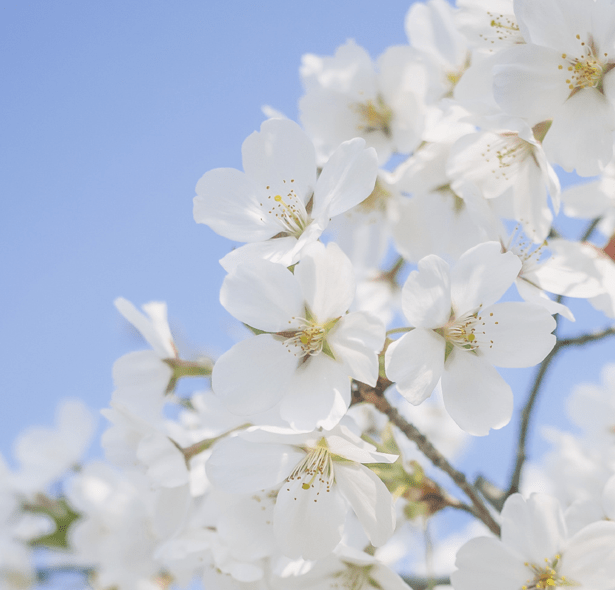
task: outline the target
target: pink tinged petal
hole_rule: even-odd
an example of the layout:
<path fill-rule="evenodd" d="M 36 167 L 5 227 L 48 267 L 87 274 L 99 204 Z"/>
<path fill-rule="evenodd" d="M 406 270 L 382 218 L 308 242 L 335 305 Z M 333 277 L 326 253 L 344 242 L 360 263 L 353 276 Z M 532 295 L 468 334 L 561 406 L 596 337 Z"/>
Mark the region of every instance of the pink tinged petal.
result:
<path fill-rule="evenodd" d="M 245 493 L 251 493 L 272 488 L 278 485 L 286 479 L 294 468 L 298 464 L 304 459 L 306 453 L 293 446 L 277 443 L 264 443 L 260 444 L 244 440 L 239 436 L 224 438 L 216 443 L 206 465 L 207 476 L 217 488 L 223 491 L 236 494 Z"/>
<path fill-rule="evenodd" d="M 528 274 L 528 280 L 543 289 L 552 293 L 573 297 L 587 298 L 596 296 L 604 292 L 601 273 L 596 265 L 597 256 L 595 248 L 591 245 L 559 239 L 555 239 L 549 242 L 549 248 L 552 252 L 552 256 Z"/>
<path fill-rule="evenodd" d="M 237 343 L 217 360 L 212 371 L 212 389 L 229 411 L 239 415 L 248 415 L 266 411 L 275 405 L 286 392 L 297 366 L 297 359 L 281 342 L 271 335 L 263 334 Z"/>
<path fill-rule="evenodd" d="M 335 462 L 335 481 L 341 492 L 350 504 L 373 545 L 377 547 L 385 543 L 393 533 L 395 529 L 396 516 L 392 497 L 385 485 L 376 474 L 363 465 L 354 463 L 343 463 Z"/>
<path fill-rule="evenodd" d="M 556 328 L 556 322 L 544 306 L 525 302 L 505 302 L 483 309 L 479 314 L 475 333 L 478 344 L 478 354 L 496 366 L 512 368 L 531 367 L 541 362 L 552 349 L 557 339 L 551 332 Z"/>
<path fill-rule="evenodd" d="M 196 188 L 197 195 L 193 200 L 194 205 L 193 212 L 195 221 L 207 225 L 218 234 L 229 239 L 241 242 L 250 242 L 268 239 L 281 231 L 281 226 L 273 216 L 268 215 L 265 210 L 267 194 L 263 187 L 258 186 L 242 172 L 228 168 L 219 168 L 207 172 L 198 182 Z"/>
<path fill-rule="evenodd" d="M 252 133 L 244 142 L 242 146 L 243 167 L 246 174 L 265 194 L 286 196 L 291 187 L 305 205 L 311 196 L 316 182 L 316 163 L 314 146 L 300 126 L 288 119 L 270 119 L 263 122 L 259 132 Z"/>
<path fill-rule="evenodd" d="M 507 499 L 502 512 L 502 541 L 507 548 L 522 557 L 522 561 L 527 561 L 531 563 L 544 562 L 545 557 L 550 560 L 562 550 L 567 534 L 563 513 L 558 500 L 545 494 L 532 494 L 527 502 L 520 494 L 514 494 Z"/>
<path fill-rule="evenodd" d="M 238 320 L 258 329 L 270 332 L 280 332 L 288 329 L 293 316 L 303 317 L 304 309 L 303 297 L 300 287 L 292 273 L 284 266 L 263 260 L 256 260 L 249 263 L 242 264 L 224 278 L 220 294 L 220 301 L 226 310 Z"/>
<path fill-rule="evenodd" d="M 383 348 L 385 337 L 385 328 L 380 320 L 364 312 L 353 312 L 343 316 L 337 323 L 326 338 L 337 360 L 341 362 L 350 377 L 372 386 L 376 384 L 379 370 L 378 353 Z"/>
<path fill-rule="evenodd" d="M 168 325 L 166 304 L 161 302 L 152 302 L 144 305 L 143 308 L 149 316 L 148 318 L 142 313 L 129 301 L 119 296 L 114 302 L 117 309 L 124 317 L 128 321 L 136 328 L 153 348 L 160 358 L 175 358 L 177 353 L 173 344 L 173 339 Z"/>
<path fill-rule="evenodd" d="M 615 522 L 601 521 L 588 525 L 572 537 L 562 555 L 561 571 L 571 580 L 577 581 L 585 587 L 597 590 L 612 590 L 615 577 Z"/>
<path fill-rule="evenodd" d="M 476 436 L 488 435 L 490 429 L 500 429 L 510 421 L 513 408 L 513 394 L 509 386 L 490 363 L 470 352 L 454 349 L 447 360 L 442 377 L 442 389 L 445 408 L 451 417 L 464 431 Z"/>
<path fill-rule="evenodd" d="M 532 127 L 539 122 L 552 118 L 559 107 L 564 104 L 570 94 L 569 84 L 565 82 L 568 76 L 567 63 L 562 58 L 562 51 L 534 45 L 519 45 L 502 51 L 498 65 L 494 65 L 494 97 L 499 106 L 508 114 L 526 119 Z"/>
<path fill-rule="evenodd" d="M 416 328 L 393 343 L 388 347 L 385 356 L 385 367 L 387 376 L 390 380 L 395 382 L 398 390 L 411 404 L 418 405 L 431 395 L 443 372 L 446 341 L 442 337 L 431 330 L 423 328 Z"/>
<path fill-rule="evenodd" d="M 287 267 L 297 261 L 293 259 L 298 242 L 297 238 L 291 236 L 287 236 L 259 242 L 248 243 L 231 251 L 219 261 L 222 267 L 228 272 L 233 272 L 241 263 L 250 263 L 255 260 L 267 260 L 273 263 L 277 263 Z"/>
<path fill-rule="evenodd" d="M 291 381 L 287 384 L 285 394 L 280 406 L 280 414 L 284 420 L 288 421 L 294 429 L 304 431 L 309 431 L 319 427 L 329 429 L 336 425 L 347 411 L 350 403 L 350 379 L 341 364 L 322 353 L 313 356 L 298 367 Z"/>
<path fill-rule="evenodd" d="M 451 582 L 456 590 L 494 590 L 494 581 L 497 581 L 497 590 L 519 590 L 528 577 L 528 570 L 521 559 L 498 539 L 483 537 L 479 537 L 471 540 L 461 547 L 457 553 L 455 565 L 458 569 L 451 574 Z"/>
<path fill-rule="evenodd" d="M 288 557 L 315 560 L 328 556 L 341 540 L 343 526 L 347 510 L 346 503 L 336 485 L 334 483 L 329 490 L 316 479 L 305 490 L 302 486 L 305 479 L 297 479 L 283 484 L 278 494 L 274 512 L 273 530 L 279 547 L 282 553 Z"/>
<path fill-rule="evenodd" d="M 351 304 L 354 297 L 355 289 L 354 271 L 351 262 L 336 243 L 332 242 L 327 246 L 317 242 L 304 249 L 300 264 L 295 269 L 295 276 L 302 290 L 304 299 L 308 307 L 318 322 L 325 322 L 345 314 Z"/>
<path fill-rule="evenodd" d="M 323 168 L 314 191 L 314 201 L 312 213 L 312 217 L 316 219 L 323 217 L 330 218 L 345 212 L 357 205 L 367 198 L 373 190 L 378 172 L 378 161 L 375 148 L 365 148 L 365 141 L 361 138 L 355 138 L 341 144 L 331 156 Z"/>
<path fill-rule="evenodd" d="M 411 272 L 402 289 L 402 308 L 407 319 L 414 326 L 425 328 L 438 328 L 446 324 L 451 314 L 450 272 L 449 265 L 443 259 L 436 255 L 430 255 L 418 261 L 418 270 Z"/>
<path fill-rule="evenodd" d="M 519 258 L 511 252 L 502 253 L 500 244 L 496 242 L 488 242 L 477 245 L 464 253 L 453 268 L 451 274 L 451 291 L 452 305 L 457 315 L 477 309 L 481 305 L 485 307 L 492 305 L 501 297 L 512 284 L 521 270 L 522 264 Z"/>
<path fill-rule="evenodd" d="M 552 315 L 557 313 L 573 322 L 575 321 L 574 316 L 568 307 L 553 300 L 548 297 L 545 292 L 523 278 L 519 277 L 515 283 L 520 296 L 527 302 L 534 303 L 543 307 Z"/>
<path fill-rule="evenodd" d="M 580 176 L 590 176 L 599 174 L 613 157 L 613 131 L 615 127 L 615 121 L 613 107 L 604 95 L 595 88 L 584 88 L 573 94 L 553 116 L 553 122 L 543 142 L 544 149 L 550 161 L 556 163 L 569 172 L 575 169 Z M 604 78 L 605 88 L 608 79 L 615 81 L 610 71 Z"/>

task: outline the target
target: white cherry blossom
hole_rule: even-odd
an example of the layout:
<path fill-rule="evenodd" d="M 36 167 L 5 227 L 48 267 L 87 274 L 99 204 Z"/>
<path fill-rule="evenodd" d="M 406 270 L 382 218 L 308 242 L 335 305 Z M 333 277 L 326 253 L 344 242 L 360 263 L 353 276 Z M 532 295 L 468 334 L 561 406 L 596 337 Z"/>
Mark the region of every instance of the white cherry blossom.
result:
<path fill-rule="evenodd" d="M 238 343 L 218 359 L 212 372 L 212 388 L 230 411 L 246 416 L 262 412 L 278 404 L 281 416 L 297 429 L 311 430 L 317 426 L 332 427 L 346 411 L 350 402 L 350 377 L 374 386 L 378 377 L 378 353 L 384 344 L 384 327 L 379 320 L 363 312 L 346 313 L 353 300 L 355 288 L 352 264 L 335 243 L 315 243 L 306 249 L 293 274 L 282 265 L 260 260 L 241 265 L 226 277 L 221 292 L 221 302 L 234 317 L 263 333 Z"/>
<path fill-rule="evenodd" d="M 606 0 L 515 0 L 514 5 L 518 25 L 526 43 L 512 47 L 500 53 L 494 79 L 495 99 L 507 114 L 525 118 L 531 127 L 548 119 L 553 121 L 543 143 L 548 158 L 568 171 L 575 169 L 581 176 L 597 175 L 613 158 L 613 131 L 615 127 L 615 75 L 612 71 L 615 60 L 615 29 L 609 25 L 615 18 L 615 5 Z"/>
<path fill-rule="evenodd" d="M 373 446 L 365 442 L 345 424 L 339 424 L 331 430 L 300 434 L 288 430 L 271 428 L 251 428 L 237 436 L 226 438 L 217 443 L 207 464 L 207 472 L 214 485 L 224 491 L 232 493 L 251 493 L 272 488 L 279 489 L 273 515 L 273 529 L 280 551 L 292 558 L 317 559 L 329 555 L 341 540 L 343 525 L 350 504 L 374 547 L 383 544 L 393 532 L 395 525 L 395 514 L 392 497 L 381 480 L 362 463 L 393 463 L 397 456 L 377 452 Z"/>
<path fill-rule="evenodd" d="M 521 261 L 510 252 L 502 254 L 499 243 L 489 242 L 475 247 L 466 252 L 452 269 L 444 260 L 433 254 L 419 261 L 418 270 L 411 273 L 402 290 L 402 306 L 405 316 L 415 328 L 388 347 L 385 358 L 387 376 L 396 383 L 401 394 L 414 405 L 419 404 L 430 395 L 441 377 L 444 403 L 448 412 L 461 428 L 474 435 L 486 435 L 490 428 L 500 428 L 509 422 L 512 411 L 512 391 L 493 366 L 508 367 L 529 367 L 541 362 L 555 344 L 555 338 L 551 333 L 556 323 L 544 308 L 530 303 L 507 302 L 495 304 L 517 277 L 521 267 Z"/>
<path fill-rule="evenodd" d="M 244 172 L 228 168 L 219 168 L 208 172 L 198 181 L 194 203 L 194 217 L 196 222 L 206 224 L 220 235 L 232 240 L 248 243 L 223 258 L 221 263 L 228 272 L 241 261 L 262 258 L 282 263 L 288 266 L 298 261 L 302 249 L 319 238 L 331 218 L 344 212 L 367 198 L 374 188 L 377 172 L 377 157 L 373 148 L 365 148 L 365 141 L 360 138 L 349 139 L 340 145 L 327 161 L 318 177 L 314 144 L 297 124 L 287 119 L 269 119 L 262 124 L 260 132 L 254 132 L 243 142 L 242 153 Z"/>
<path fill-rule="evenodd" d="M 459 550 L 456 561 L 457 571 L 452 573 L 451 580 L 455 590 L 490 590 L 496 585 L 501 590 L 544 590 L 548 588 L 577 587 L 589 590 L 611 590 L 615 576 L 615 522 L 599 522 L 588 525 L 574 534 L 569 534 L 559 502 L 549 495 L 533 494 L 527 501 L 519 494 L 513 494 L 506 502 L 502 511 L 502 539 L 479 537 L 470 541 Z"/>
<path fill-rule="evenodd" d="M 380 57 L 376 68 L 367 52 L 351 40 L 337 49 L 334 57 L 322 57 L 311 54 L 303 55 L 301 73 L 306 92 L 300 102 L 301 120 L 307 131 L 314 139 L 320 161 L 325 161 L 341 142 L 356 136 L 365 138 L 367 145 L 376 149 L 381 164 L 385 164 L 393 152 L 410 153 L 420 143 L 424 117 L 428 73 L 417 52 L 408 46 L 391 47 Z"/>

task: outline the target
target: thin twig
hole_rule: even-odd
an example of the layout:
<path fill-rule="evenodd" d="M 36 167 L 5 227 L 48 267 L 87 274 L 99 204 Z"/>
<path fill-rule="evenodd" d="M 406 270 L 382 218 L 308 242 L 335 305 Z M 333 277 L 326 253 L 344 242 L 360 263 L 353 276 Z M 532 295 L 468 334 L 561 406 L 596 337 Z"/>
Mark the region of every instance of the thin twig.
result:
<path fill-rule="evenodd" d="M 406 437 L 416 443 L 421 452 L 437 467 L 447 473 L 472 501 L 472 514 L 479 519 L 496 535 L 500 536 L 500 527 L 493 517 L 477 491 L 467 480 L 464 474 L 453 468 L 447 460 L 415 426 L 405 420 L 384 396 L 384 392 L 392 383 L 387 379 L 380 378 L 374 388 L 361 383 L 357 383 L 357 397 L 372 404 L 403 432 Z"/>
<path fill-rule="evenodd" d="M 578 241 L 583 242 L 589 239 L 589 238 L 597 226 L 602 219 L 601 215 L 592 220 L 583 235 L 580 239 L 581 240 Z"/>
<path fill-rule="evenodd" d="M 537 372 L 533 386 L 525 406 L 523 409 L 518 441 L 516 456 L 516 462 L 506 495 L 507 497 L 514 493 L 518 492 L 523 465 L 526 459 L 526 446 L 530 420 L 534 406 L 546 374 L 549 367 L 555 357 L 561 349 L 572 346 L 579 346 L 600 340 L 610 336 L 615 335 L 615 326 L 597 332 L 586 334 L 570 338 L 561 339 L 557 341 L 554 347 L 541 364 Z"/>
<path fill-rule="evenodd" d="M 531 415 L 543 381 L 549 367 L 561 347 L 560 341 L 558 341 L 550 352 L 540 365 L 536 375 L 532 389 L 521 415 L 521 422 L 518 439 L 515 465 L 508 489 L 506 493 L 506 498 L 512 494 L 518 492 L 519 488 L 521 473 L 526 457 L 525 453 L 527 437 Z"/>

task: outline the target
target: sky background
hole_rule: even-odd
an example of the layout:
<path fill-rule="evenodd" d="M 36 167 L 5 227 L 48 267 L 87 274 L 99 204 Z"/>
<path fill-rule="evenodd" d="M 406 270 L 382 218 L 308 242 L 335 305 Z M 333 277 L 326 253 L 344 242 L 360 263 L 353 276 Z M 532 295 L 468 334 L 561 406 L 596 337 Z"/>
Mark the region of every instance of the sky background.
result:
<path fill-rule="evenodd" d="M 111 368 L 114 360 L 129 351 L 144 347 L 113 307 L 113 300 L 120 295 L 139 305 L 155 299 L 168 302 L 170 323 L 185 358 L 204 352 L 217 356 L 234 344 L 238 326 L 217 301 L 224 272 L 217 262 L 232 245 L 192 219 L 192 201 L 196 182 L 206 171 L 218 167 L 241 167 L 240 144 L 264 119 L 260 106 L 269 104 L 297 120 L 297 103 L 302 94 L 298 70 L 303 53 L 330 55 L 350 37 L 376 57 L 389 45 L 407 43 L 402 20 L 410 4 L 407 0 L 347 0 L 299 2 L 272 1 L 223 3 L 204 0 L 106 0 L 0 1 L 0 208 L 0 397 L 0 451 L 11 463 L 11 443 L 27 425 L 52 425 L 58 399 L 79 396 L 95 411 L 108 405 L 112 389 Z M 549 376 L 536 425 L 562 423 L 562 402 L 576 381 L 597 381 L 600 367 L 607 359 L 615 360 L 612 341 L 562 355 Z M 516 422 L 474 443 L 474 455 L 462 463 L 473 476 L 480 471 L 500 482 L 509 470 Z M 508 371 L 519 408 L 525 399 L 530 372 Z M 583 303 L 574 311 L 596 328 L 608 323 Z M 546 447 L 533 435 L 534 457 Z M 564 328 L 571 334 L 579 328 L 569 325 Z M 571 227 L 580 236 L 580 224 Z"/>

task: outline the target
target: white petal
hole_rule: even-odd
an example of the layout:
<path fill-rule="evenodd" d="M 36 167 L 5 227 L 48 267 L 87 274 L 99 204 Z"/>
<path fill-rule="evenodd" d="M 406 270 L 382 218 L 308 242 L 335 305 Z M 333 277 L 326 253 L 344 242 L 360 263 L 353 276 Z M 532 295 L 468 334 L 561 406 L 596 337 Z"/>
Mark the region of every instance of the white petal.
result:
<path fill-rule="evenodd" d="M 336 483 L 344 496 L 349 502 L 368 536 L 373 546 L 379 546 L 385 543 L 394 532 L 396 519 L 392 496 L 384 484 L 377 475 L 365 466 L 355 463 L 344 464 L 335 462 L 335 475 Z"/>
<path fill-rule="evenodd" d="M 446 324 L 449 319 L 451 312 L 450 271 L 449 266 L 443 259 L 436 255 L 429 255 L 419 261 L 418 270 L 411 272 L 402 289 L 402 306 L 405 316 L 412 325 L 424 328 L 438 328 Z"/>
<path fill-rule="evenodd" d="M 469 352 L 454 349 L 450 354 L 445 365 L 442 377 L 442 391 L 445 408 L 454 421 L 465 431 L 476 436 L 488 435 L 490 429 L 500 429 L 510 421 L 513 408 L 513 397 L 511 388 L 489 362 Z"/>
<path fill-rule="evenodd" d="M 384 453 L 378 452 L 374 446 L 357 437 L 357 440 L 353 440 L 349 430 L 340 424 L 340 429 L 344 435 L 336 434 L 329 434 L 326 439 L 331 453 L 338 455 L 352 461 L 359 463 L 393 463 L 397 460 L 398 455 Z"/>
<path fill-rule="evenodd" d="M 615 520 L 615 475 L 612 475 L 605 486 L 603 493 L 602 504 L 604 512 L 609 519 Z"/>
<path fill-rule="evenodd" d="M 548 235 L 551 227 L 553 215 L 548 206 L 547 183 L 549 179 L 548 175 L 552 170 L 547 170 L 547 175 L 543 175 L 542 170 L 535 163 L 536 156 L 530 155 L 524 164 L 522 173 L 517 175 L 513 189 L 514 209 L 514 215 L 516 219 L 522 220 L 524 230 L 534 243 L 542 243 Z M 559 193 L 557 192 L 554 195 L 556 199 Z"/>
<path fill-rule="evenodd" d="M 207 172 L 197 183 L 193 212 L 195 221 L 207 225 L 222 237 L 241 242 L 250 242 L 268 239 L 281 231 L 281 227 L 274 217 L 263 213 L 267 194 L 263 187 L 258 186 L 242 172 L 235 169 L 219 168 Z"/>
<path fill-rule="evenodd" d="M 604 95 L 595 88 L 583 88 L 569 98 L 553 116 L 553 122 L 543 142 L 544 149 L 550 161 L 556 163 L 569 172 L 575 169 L 580 176 L 598 175 L 613 157 L 613 131 L 615 127 L 613 107 Z M 605 86 L 609 80 L 614 83 L 613 74 L 609 72 L 604 79 Z"/>
<path fill-rule="evenodd" d="M 206 465 L 207 475 L 215 486 L 224 491 L 235 494 L 244 493 L 251 493 L 261 490 L 273 488 L 285 480 L 300 461 L 304 459 L 306 453 L 293 446 L 279 443 L 259 443 L 243 440 L 240 435 L 223 439 L 216 443 Z"/>
<path fill-rule="evenodd" d="M 452 7 L 447 3 L 440 0 L 432 0 L 431 2 L 413 4 L 405 19 L 405 29 L 412 46 L 430 56 L 434 56 L 439 62 L 449 67 L 459 65 L 465 56 L 467 42 L 455 24 Z"/>
<path fill-rule="evenodd" d="M 295 269 L 295 276 L 301 287 L 304 299 L 312 313 L 320 323 L 343 315 L 351 305 L 355 291 L 355 282 L 352 264 L 337 244 L 332 242 L 326 247 L 320 243 L 314 243 L 304 249 L 300 263 Z"/>
<path fill-rule="evenodd" d="M 456 590 L 494 590 L 494 580 L 497 580 L 497 590 L 519 590 L 524 583 L 528 576 L 528 569 L 523 565 L 523 561 L 505 546 L 500 540 L 486 537 L 480 537 L 471 540 L 461 547 L 457 553 L 455 565 L 459 569 L 451 574 L 451 581 Z"/>
<path fill-rule="evenodd" d="M 154 503 L 151 522 L 154 533 L 161 539 L 166 539 L 172 537 L 185 523 L 185 518 L 189 514 L 192 500 L 188 485 L 171 488 L 160 488 L 153 494 L 154 498 Z"/>
<path fill-rule="evenodd" d="M 532 283 L 549 292 L 566 296 L 586 298 L 595 296 L 604 292 L 601 273 L 596 266 L 597 255 L 595 248 L 590 245 L 559 239 L 549 241 L 549 248 L 552 252 L 552 256 L 526 276 Z"/>
<path fill-rule="evenodd" d="M 376 385 L 379 367 L 378 354 L 384 345 L 385 335 L 385 328 L 380 320 L 364 312 L 353 312 L 342 316 L 328 336 L 327 340 L 337 360 L 343 363 L 346 370 L 352 378 L 372 386 Z"/>
<path fill-rule="evenodd" d="M 252 133 L 242 144 L 242 155 L 244 171 L 260 190 L 264 190 L 273 195 L 286 195 L 291 184 L 301 201 L 306 204 L 312 194 L 316 181 L 316 163 L 314 146 L 303 130 L 294 122 L 288 119 L 270 119 L 263 122 L 259 132 Z"/>
<path fill-rule="evenodd" d="M 496 366 L 514 368 L 531 367 L 541 362 L 551 350 L 555 344 L 556 338 L 551 332 L 555 329 L 556 323 L 548 311 L 542 306 L 536 304 L 524 302 L 504 302 L 482 310 L 478 318 L 479 324 L 484 324 L 477 329 L 477 341 L 486 340 L 486 345 L 479 344 L 478 354 Z M 478 333 L 482 328 L 483 334 Z"/>
<path fill-rule="evenodd" d="M 571 92 L 566 81 L 568 74 L 567 67 L 558 68 L 568 64 L 562 58 L 561 50 L 527 44 L 515 46 L 502 51 L 498 66 L 494 66 L 494 96 L 496 101 L 506 113 L 526 119 L 532 127 L 539 122 L 552 118 L 560 106 L 564 104 Z"/>
<path fill-rule="evenodd" d="M 389 346 L 385 355 L 385 367 L 387 376 L 390 380 L 395 382 L 398 390 L 410 403 L 417 405 L 430 396 L 442 374 L 444 365 L 445 341 L 442 337 L 431 330 L 422 328 L 416 328 Z"/>
<path fill-rule="evenodd" d="M 589 218 L 595 218 L 603 215 L 614 205 L 614 200 L 610 193 L 615 192 L 611 190 L 613 186 L 613 179 L 604 179 L 575 185 L 568 188 L 563 192 L 562 197 L 564 201 L 564 208 L 566 215 L 573 217 Z"/>
<path fill-rule="evenodd" d="M 581 50 L 579 41 L 574 37 L 577 33 L 587 31 L 591 26 L 590 20 L 592 0 L 515 0 L 514 9 L 518 22 L 526 42 L 553 48 L 570 53 Z"/>
<path fill-rule="evenodd" d="M 156 484 L 163 487 L 177 487 L 188 483 L 189 477 L 184 456 L 168 437 L 161 433 L 156 432 L 145 437 L 140 441 L 137 450 L 137 458 L 147 466 L 147 476 Z"/>
<path fill-rule="evenodd" d="M 347 510 L 345 502 L 335 484 L 328 491 L 316 480 L 306 489 L 302 488 L 303 479 L 296 479 L 283 485 L 279 492 L 274 510 L 274 533 L 280 549 L 286 556 L 293 558 L 301 557 L 313 560 L 323 558 L 330 554 L 341 539 L 343 526 Z"/>
<path fill-rule="evenodd" d="M 561 568 L 568 578 L 578 581 L 585 587 L 597 590 L 612 590 L 615 577 L 615 523 L 602 521 L 590 524 L 574 535 L 570 540 L 562 558 Z"/>
<path fill-rule="evenodd" d="M 286 236 L 267 240 L 260 242 L 249 243 L 232 250 L 219 261 L 222 267 L 229 273 L 233 271 L 242 263 L 250 263 L 254 260 L 266 260 L 283 265 L 285 267 L 290 266 L 293 262 L 294 251 L 297 247 L 298 241 L 294 236 Z"/>
<path fill-rule="evenodd" d="M 292 316 L 302 317 L 304 310 L 304 303 L 300 287 L 293 274 L 282 265 L 263 260 L 256 260 L 249 263 L 243 263 L 225 277 L 220 294 L 220 301 L 226 310 L 237 319 L 255 328 L 269 332 L 279 332 L 288 329 Z"/>
<path fill-rule="evenodd" d="M 549 298 L 545 292 L 523 278 L 519 277 L 515 282 L 518 292 L 523 299 L 528 302 L 543 306 L 549 313 L 553 315 L 557 313 L 571 321 L 575 321 L 574 315 L 568 307 Z"/>
<path fill-rule="evenodd" d="M 168 325 L 166 304 L 162 302 L 150 302 L 142 307 L 150 317 L 146 317 L 129 301 L 119 296 L 114 302 L 117 309 L 142 335 L 153 348 L 160 358 L 175 358 L 177 353 L 173 344 L 173 339 Z"/>
<path fill-rule="evenodd" d="M 292 379 L 288 384 L 285 392 L 285 396 L 280 405 L 280 415 L 291 424 L 293 428 L 303 431 L 312 430 L 319 426 L 328 429 L 336 425 L 346 412 L 350 403 L 350 379 L 341 364 L 322 353 L 310 358 L 298 367 Z"/>
<path fill-rule="evenodd" d="M 527 502 L 520 494 L 514 494 L 506 500 L 502 513 L 502 540 L 505 545 L 522 557 L 523 561 L 535 562 L 546 558 L 552 559 L 560 552 L 567 533 L 563 515 L 558 499 L 544 494 L 532 494 Z"/>
<path fill-rule="evenodd" d="M 496 242 L 488 242 L 477 245 L 464 253 L 452 269 L 451 276 L 451 295 L 453 307 L 457 315 L 476 309 L 482 304 L 484 308 L 496 302 L 512 284 L 518 275 L 522 265 L 520 259 L 511 252 L 502 253 L 500 244 Z"/>
<path fill-rule="evenodd" d="M 285 393 L 297 365 L 297 360 L 280 341 L 266 333 L 237 343 L 217 360 L 212 371 L 212 388 L 230 412 L 242 415 L 249 415 L 268 410 L 276 404 Z"/>
<path fill-rule="evenodd" d="M 359 204 L 369 196 L 374 188 L 378 170 L 378 162 L 376 151 L 372 148 L 365 148 L 365 141 L 361 138 L 355 138 L 341 144 L 328 160 L 324 167 L 318 180 L 314 194 L 314 205 L 312 213 L 313 218 L 325 217 L 330 218 L 340 214 Z"/>

